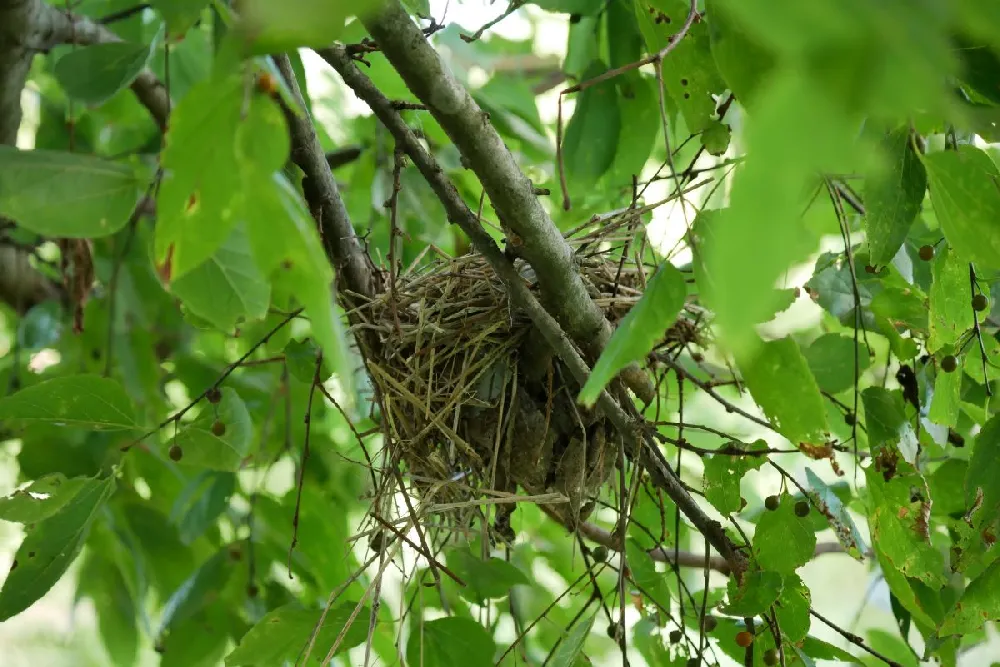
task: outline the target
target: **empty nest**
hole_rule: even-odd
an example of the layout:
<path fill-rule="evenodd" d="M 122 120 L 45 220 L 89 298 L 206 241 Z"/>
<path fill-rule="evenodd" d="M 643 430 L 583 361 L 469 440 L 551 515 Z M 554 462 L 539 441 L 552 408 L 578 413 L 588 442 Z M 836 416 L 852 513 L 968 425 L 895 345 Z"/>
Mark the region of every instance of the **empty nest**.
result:
<path fill-rule="evenodd" d="M 425 499 L 433 495 L 433 502 L 468 509 L 481 505 L 484 494 L 496 502 L 494 534 L 506 541 L 514 538 L 509 519 L 518 499 L 548 504 L 547 510 L 568 527 L 587 517 L 599 491 L 616 465 L 619 438 L 613 426 L 596 412 L 575 404 L 580 387 L 549 351 L 527 318 L 510 303 L 505 287 L 481 255 L 474 253 L 455 258 L 444 258 L 397 276 L 389 290 L 354 310 L 355 328 L 364 332 L 366 363 L 376 391 L 390 451 L 405 463 L 412 481 Z M 654 267 L 637 259 L 641 252 L 628 253 L 632 228 L 621 219 L 589 232 L 568 237 L 591 296 L 614 325 L 638 302 Z M 695 324 L 686 313 L 665 333 L 664 342 L 690 342 L 695 336 Z M 531 290 L 538 291 L 530 268 L 519 259 L 516 264 Z M 528 496 L 516 496 L 519 485 Z M 619 386 L 619 398 L 627 398 Z"/>

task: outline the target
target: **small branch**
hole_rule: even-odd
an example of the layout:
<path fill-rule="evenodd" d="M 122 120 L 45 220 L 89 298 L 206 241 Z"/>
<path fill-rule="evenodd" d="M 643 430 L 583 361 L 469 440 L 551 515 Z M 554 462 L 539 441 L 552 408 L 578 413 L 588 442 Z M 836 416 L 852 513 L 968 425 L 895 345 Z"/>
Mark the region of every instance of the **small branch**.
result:
<path fill-rule="evenodd" d="M 883 655 L 866 645 L 861 637 L 838 626 L 811 608 L 809 613 L 818 619 L 830 628 L 852 643 L 876 658 L 884 662 L 891 667 L 902 667 L 901 664 Z"/>
<path fill-rule="evenodd" d="M 292 142 L 292 159 L 304 172 L 303 190 L 311 211 L 319 224 L 330 259 L 348 290 L 369 297 L 380 291 L 375 268 L 360 244 L 354 230 L 311 119 L 305 110 L 305 103 L 290 62 L 286 55 L 278 55 L 274 60 L 297 104 L 298 109 L 284 109 Z"/>

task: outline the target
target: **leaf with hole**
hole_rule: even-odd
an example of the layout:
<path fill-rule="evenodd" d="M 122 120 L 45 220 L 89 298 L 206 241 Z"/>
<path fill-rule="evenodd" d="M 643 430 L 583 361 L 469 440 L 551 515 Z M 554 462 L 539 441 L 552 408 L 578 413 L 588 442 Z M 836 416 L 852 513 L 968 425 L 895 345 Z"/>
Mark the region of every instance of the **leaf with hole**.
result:
<path fill-rule="evenodd" d="M 611 338 L 579 395 L 580 402 L 588 406 L 595 404 L 601 392 L 622 369 L 634 362 L 643 359 L 663 338 L 668 328 L 673 324 L 685 301 L 687 290 L 683 275 L 670 262 L 663 262 L 647 285 L 645 293 L 620 323 Z"/>
<path fill-rule="evenodd" d="M 62 473 L 52 473 L 36 480 L 27 486 L 14 492 L 5 498 L 0 498 L 0 519 L 25 524 L 40 521 L 52 515 L 73 499 L 77 492 L 87 484 L 90 478 L 80 477 L 66 478 Z"/>
<path fill-rule="evenodd" d="M 134 408 L 131 400 L 118 381 L 93 375 L 74 375 L 47 380 L 0 399 L 0 420 L 38 422 L 103 431 L 126 430 L 137 428 Z"/>
<path fill-rule="evenodd" d="M 21 150 L 7 146 L 0 146 L 0 213 L 14 220 L 26 229 L 45 236 L 75 238 L 97 238 L 114 234 L 126 225 L 150 176 L 149 170 L 138 161 L 128 164 L 94 156 L 49 150 Z"/>
<path fill-rule="evenodd" d="M 15 554 L 12 566 L 0 592 L 0 621 L 4 621 L 22 612 L 48 592 L 67 570 L 83 547 L 92 524 L 99 512 L 115 490 L 115 481 L 112 477 L 90 479 L 65 506 L 29 531 Z"/>

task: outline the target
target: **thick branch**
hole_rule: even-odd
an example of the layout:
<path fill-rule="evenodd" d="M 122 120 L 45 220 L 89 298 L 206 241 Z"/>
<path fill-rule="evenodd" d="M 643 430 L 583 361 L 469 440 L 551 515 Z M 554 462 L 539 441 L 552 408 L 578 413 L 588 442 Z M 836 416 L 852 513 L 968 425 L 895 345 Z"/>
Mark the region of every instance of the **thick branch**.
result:
<path fill-rule="evenodd" d="M 499 135 L 468 92 L 449 70 L 398 0 L 386 0 L 378 11 L 363 17 L 362 21 L 384 54 L 419 100 L 424 104 L 456 145 L 483 185 L 510 240 L 532 267 L 539 281 L 545 302 L 563 327 L 592 360 L 597 358 L 611 334 L 611 327 L 603 313 L 590 297 L 577 270 L 572 250 L 535 195 L 532 183 L 521 171 Z M 650 402 L 655 394 L 648 377 L 633 365 L 624 375 L 629 386 L 645 401 Z"/>
<path fill-rule="evenodd" d="M 289 60 L 287 56 L 281 55 L 274 58 L 279 70 L 296 100 L 299 108 L 295 110 L 285 109 L 291 137 L 293 162 L 304 172 L 303 190 L 308 204 L 320 226 L 321 233 L 329 255 L 340 278 L 352 292 L 371 297 L 379 290 L 376 271 L 358 240 L 343 201 L 310 117 Z"/>
<path fill-rule="evenodd" d="M 393 108 L 390 102 L 354 64 L 343 47 L 320 50 L 321 55 L 339 72 L 345 82 L 373 111 L 394 137 L 399 148 L 406 152 L 441 201 L 451 222 L 460 226 L 501 279 L 514 303 L 525 312 L 580 385 L 584 384 L 590 372 L 589 367 L 558 323 L 534 296 L 515 267 L 497 246 L 440 167 Z M 626 440 L 626 446 L 631 456 L 641 461 L 656 485 L 665 490 L 681 510 L 720 553 L 734 572 L 742 572 L 746 566 L 746 559 L 729 539 L 722 527 L 705 513 L 684 487 L 655 444 L 650 441 L 608 392 L 603 391 L 598 401 L 598 407 L 611 421 Z"/>

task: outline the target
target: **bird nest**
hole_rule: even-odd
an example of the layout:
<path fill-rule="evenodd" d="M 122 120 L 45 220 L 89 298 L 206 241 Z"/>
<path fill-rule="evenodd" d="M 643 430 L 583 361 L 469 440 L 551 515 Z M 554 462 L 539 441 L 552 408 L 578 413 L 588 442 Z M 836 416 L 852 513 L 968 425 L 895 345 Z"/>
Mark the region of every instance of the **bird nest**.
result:
<path fill-rule="evenodd" d="M 396 277 L 388 291 L 356 308 L 352 314 L 363 347 L 392 455 L 402 460 L 422 497 L 444 506 L 469 509 L 481 505 L 486 495 L 497 508 L 493 525 L 496 535 L 507 541 L 513 537 L 509 520 L 518 500 L 549 504 L 548 511 L 569 527 L 585 517 L 616 464 L 619 439 L 614 427 L 598 413 L 575 404 L 580 387 L 551 353 L 526 316 L 511 303 L 503 284 L 481 254 L 472 253 L 456 258 L 442 258 Z M 623 261 L 622 245 L 629 244 L 630 228 L 620 222 L 568 238 L 575 251 L 579 270 L 593 299 L 616 325 L 639 299 L 654 267 L 633 257 Z M 696 337 L 695 323 L 685 314 L 665 333 L 664 341 L 688 342 Z M 519 259 L 516 264 L 530 289 L 537 290 L 531 269 Z M 528 495 L 517 496 L 518 486 Z"/>

